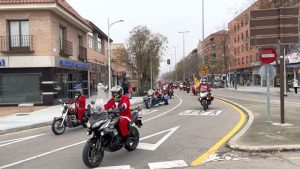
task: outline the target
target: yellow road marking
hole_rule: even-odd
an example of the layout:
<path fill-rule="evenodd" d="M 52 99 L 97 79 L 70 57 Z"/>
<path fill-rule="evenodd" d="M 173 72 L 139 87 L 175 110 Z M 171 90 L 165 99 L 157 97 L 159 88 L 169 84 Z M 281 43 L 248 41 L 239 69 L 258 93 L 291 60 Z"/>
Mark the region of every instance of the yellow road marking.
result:
<path fill-rule="evenodd" d="M 220 100 L 231 107 L 235 110 L 240 114 L 240 120 L 234 128 L 223 138 L 210 148 L 208 151 L 201 155 L 191 163 L 192 166 L 196 166 L 201 165 L 208 156 L 216 151 L 232 137 L 243 125 L 246 119 L 246 117 L 242 110 L 237 107 L 222 100 Z"/>

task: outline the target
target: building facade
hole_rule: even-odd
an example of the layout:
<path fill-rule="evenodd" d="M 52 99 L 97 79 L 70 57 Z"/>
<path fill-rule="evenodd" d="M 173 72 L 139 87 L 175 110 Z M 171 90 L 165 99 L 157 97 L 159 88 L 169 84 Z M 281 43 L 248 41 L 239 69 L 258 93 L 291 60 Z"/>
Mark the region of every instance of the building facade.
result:
<path fill-rule="evenodd" d="M 228 45 L 230 50 L 229 49 L 230 63 L 230 71 L 231 75 L 230 77 L 231 81 L 235 80 L 240 85 L 261 85 L 262 83 L 261 79 L 259 75 L 259 69 L 261 65 L 259 59 L 259 52 L 258 48 L 250 46 L 250 23 L 249 25 L 250 20 L 249 15 L 250 17 L 250 10 L 254 10 L 259 8 L 258 3 L 254 3 L 231 21 L 230 21 L 228 25 L 229 31 L 229 41 Z"/>
<path fill-rule="evenodd" d="M 94 29 L 88 21 L 80 16 L 65 0 L 36 0 L 31 2 L 16 0 L 10 1 L 0 1 L 0 62 L 0 104 L 16 104 L 28 102 L 38 104 L 53 105 L 61 98 L 74 98 L 75 86 L 80 84 L 86 96 L 89 92 L 89 72 L 92 71 L 92 67 L 88 60 L 94 60 L 93 51 L 88 49 L 88 36 L 90 32 L 95 33 Z M 100 60 L 100 64 L 105 65 L 104 52 L 104 48 L 101 57 L 94 56 Z M 105 46 L 105 42 L 101 45 Z"/>

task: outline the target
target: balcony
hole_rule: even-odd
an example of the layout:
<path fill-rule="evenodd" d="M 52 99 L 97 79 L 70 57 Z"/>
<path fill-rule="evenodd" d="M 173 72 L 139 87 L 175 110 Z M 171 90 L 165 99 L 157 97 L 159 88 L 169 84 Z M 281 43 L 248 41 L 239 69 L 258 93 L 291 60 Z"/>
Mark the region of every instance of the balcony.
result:
<path fill-rule="evenodd" d="M 60 53 L 61 55 L 66 57 L 74 55 L 73 54 L 73 47 L 72 42 L 62 39 L 60 39 Z"/>
<path fill-rule="evenodd" d="M 29 53 L 33 52 L 33 36 L 31 35 L 9 35 L 5 36 L 0 36 L 0 52 L 5 53 Z"/>
<path fill-rule="evenodd" d="M 79 46 L 79 50 L 78 59 L 82 61 L 86 61 L 87 59 L 87 49 L 85 47 Z"/>

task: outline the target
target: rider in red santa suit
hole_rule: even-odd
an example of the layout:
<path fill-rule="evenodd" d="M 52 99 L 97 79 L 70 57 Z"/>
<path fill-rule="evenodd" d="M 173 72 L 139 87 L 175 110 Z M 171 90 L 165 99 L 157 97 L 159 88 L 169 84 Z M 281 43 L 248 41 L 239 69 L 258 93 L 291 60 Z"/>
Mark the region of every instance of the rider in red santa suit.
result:
<path fill-rule="evenodd" d="M 86 110 L 85 105 L 86 107 L 86 97 L 82 94 L 82 90 L 80 88 L 78 91 L 77 89 L 77 93 L 76 91 L 74 102 L 75 102 L 75 109 L 78 114 L 78 123 L 81 123 L 83 118 L 83 115 Z"/>
<path fill-rule="evenodd" d="M 132 119 L 130 108 L 130 103 L 129 98 L 125 95 L 123 95 L 123 91 L 121 86 L 114 86 L 111 90 L 112 94 L 112 98 L 104 105 L 105 110 L 113 109 L 118 108 L 120 111 L 119 116 L 120 114 L 119 127 L 120 131 L 123 138 L 123 140 L 125 144 L 129 144 L 128 133 L 128 124 Z"/>

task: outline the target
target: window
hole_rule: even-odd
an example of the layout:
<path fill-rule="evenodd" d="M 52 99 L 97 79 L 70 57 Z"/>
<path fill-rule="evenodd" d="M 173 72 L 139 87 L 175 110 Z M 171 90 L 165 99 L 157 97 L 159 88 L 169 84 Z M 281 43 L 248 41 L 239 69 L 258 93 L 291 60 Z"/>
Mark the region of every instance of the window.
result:
<path fill-rule="evenodd" d="M 251 55 L 250 55 L 250 62 L 251 64 L 253 60 L 253 56 Z"/>
<path fill-rule="evenodd" d="M 244 51 L 244 45 L 242 45 L 242 54 Z"/>
<path fill-rule="evenodd" d="M 16 48 L 29 47 L 30 45 L 29 27 L 29 21 L 9 21 L 9 32 L 10 48 Z"/>
<path fill-rule="evenodd" d="M 240 47 L 238 47 L 238 54 L 240 54 Z"/>
<path fill-rule="evenodd" d="M 242 64 L 244 64 L 244 56 L 242 59 Z"/>
<path fill-rule="evenodd" d="M 59 27 L 59 34 L 60 48 L 61 52 L 64 48 L 64 44 L 65 36 L 65 28 L 63 27 Z"/>
<path fill-rule="evenodd" d="M 245 35 L 247 39 L 249 36 L 249 34 L 247 33 L 249 33 L 247 29 L 245 34 L 247 35 Z"/>
<path fill-rule="evenodd" d="M 237 50 L 238 49 L 234 48 L 234 54 L 237 54 Z"/>
<path fill-rule="evenodd" d="M 249 45 L 247 43 L 246 45 L 246 51 L 250 50 L 249 49 Z"/>
<path fill-rule="evenodd" d="M 242 28 L 244 26 L 244 22 L 242 20 L 241 25 Z"/>
<path fill-rule="evenodd" d="M 238 58 L 238 65 L 240 65 L 240 58 Z"/>
<path fill-rule="evenodd" d="M 97 49 L 98 50 L 96 51 L 101 52 L 102 41 L 99 37 L 98 39 L 97 46 L 98 44 Z"/>
<path fill-rule="evenodd" d="M 239 31 L 240 27 L 239 22 L 237 25 L 238 25 L 237 28 Z"/>
<path fill-rule="evenodd" d="M 88 47 L 93 49 L 93 33 L 89 32 L 91 33 L 88 33 Z"/>
<path fill-rule="evenodd" d="M 238 43 L 240 41 L 239 34 L 238 36 Z"/>
<path fill-rule="evenodd" d="M 234 25 L 234 31 L 236 31 L 236 25 Z"/>
<path fill-rule="evenodd" d="M 244 34 L 242 32 L 241 37 L 242 41 L 244 38 Z"/>
<path fill-rule="evenodd" d="M 249 60 L 249 56 L 246 56 L 246 62 L 247 64 Z"/>
<path fill-rule="evenodd" d="M 234 37 L 234 41 L 236 44 L 236 37 Z"/>

